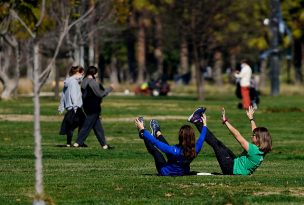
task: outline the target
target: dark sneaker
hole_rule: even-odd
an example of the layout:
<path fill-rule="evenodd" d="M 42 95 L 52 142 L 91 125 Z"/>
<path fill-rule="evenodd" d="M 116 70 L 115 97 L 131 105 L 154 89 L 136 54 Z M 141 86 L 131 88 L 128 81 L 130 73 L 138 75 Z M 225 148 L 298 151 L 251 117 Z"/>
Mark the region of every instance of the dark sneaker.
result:
<path fill-rule="evenodd" d="M 192 114 L 192 115 L 189 116 L 188 121 L 189 122 L 193 123 L 194 124 L 198 123 L 202 123 L 203 121 L 201 117 L 204 113 L 206 110 L 206 108 L 204 107 L 200 107 L 196 109 Z"/>
<path fill-rule="evenodd" d="M 139 118 L 138 116 L 138 120 L 144 124 L 144 117 L 140 116 Z"/>
<path fill-rule="evenodd" d="M 155 137 L 157 137 L 157 134 L 156 134 L 159 130 L 160 132 L 160 127 L 157 121 L 157 120 L 152 119 L 150 122 L 150 126 L 152 135 Z"/>
<path fill-rule="evenodd" d="M 139 118 L 138 116 L 138 120 L 143 123 L 144 126 L 144 117 L 140 116 Z M 143 138 L 143 133 L 141 132 L 140 131 L 139 136 L 142 140 L 144 137 Z"/>

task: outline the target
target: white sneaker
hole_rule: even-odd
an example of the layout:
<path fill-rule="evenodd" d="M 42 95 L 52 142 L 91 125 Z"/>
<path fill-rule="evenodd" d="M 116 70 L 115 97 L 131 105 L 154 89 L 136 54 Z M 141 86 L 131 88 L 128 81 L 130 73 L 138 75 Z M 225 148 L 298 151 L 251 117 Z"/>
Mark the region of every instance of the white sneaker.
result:
<path fill-rule="evenodd" d="M 74 143 L 73 146 L 74 147 L 79 147 L 79 144 L 78 143 Z"/>

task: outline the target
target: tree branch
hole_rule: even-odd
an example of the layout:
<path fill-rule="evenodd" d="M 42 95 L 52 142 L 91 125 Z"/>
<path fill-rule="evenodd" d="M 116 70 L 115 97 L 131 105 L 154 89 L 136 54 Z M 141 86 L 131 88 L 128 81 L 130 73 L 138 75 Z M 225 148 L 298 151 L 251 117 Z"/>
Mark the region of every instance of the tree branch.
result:
<path fill-rule="evenodd" d="M 42 0 L 42 3 L 40 11 L 40 17 L 38 21 L 35 26 L 35 29 L 36 31 L 42 22 L 45 15 L 45 0 Z"/>
<path fill-rule="evenodd" d="M 64 21 L 64 26 L 63 30 L 60 35 L 54 54 L 50 62 L 45 70 L 40 74 L 39 79 L 39 87 L 42 87 L 46 81 L 51 71 L 52 67 L 53 63 L 54 64 L 58 54 L 64 38 L 72 27 L 82 21 L 90 15 L 95 8 L 96 7 L 90 7 L 90 9 L 83 15 L 78 19 L 73 22 L 69 25 L 68 24 L 69 19 L 69 15 L 67 15 Z"/>
<path fill-rule="evenodd" d="M 28 32 L 31 36 L 33 38 L 37 37 L 36 36 L 36 34 L 32 32 L 32 31 L 26 24 L 19 16 L 12 8 L 10 11 L 13 17 L 15 17 L 21 24 Z"/>

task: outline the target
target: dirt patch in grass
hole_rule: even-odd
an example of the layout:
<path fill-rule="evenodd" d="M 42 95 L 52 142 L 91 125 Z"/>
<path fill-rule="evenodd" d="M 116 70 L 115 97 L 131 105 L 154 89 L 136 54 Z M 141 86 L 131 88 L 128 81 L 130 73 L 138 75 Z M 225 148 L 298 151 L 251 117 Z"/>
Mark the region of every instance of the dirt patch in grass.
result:
<path fill-rule="evenodd" d="M 32 122 L 33 120 L 33 115 L 25 115 L 7 114 L 0 114 L 0 121 L 8 121 L 27 122 Z M 169 116 L 168 115 L 166 116 L 145 116 L 146 119 L 150 119 L 167 120 L 183 120 L 187 119 L 187 116 L 177 116 L 173 115 Z M 102 118 L 102 119 L 109 122 L 130 122 L 134 120 L 136 118 L 134 117 L 118 117 L 120 118 L 115 117 L 111 118 L 112 117 L 110 117 Z M 54 116 L 40 116 L 40 120 L 44 122 L 53 122 L 60 121 L 63 119 L 63 115 L 58 115 Z"/>
<path fill-rule="evenodd" d="M 299 197 L 304 197 L 304 188 L 289 188 L 289 189 L 282 191 L 283 190 L 279 191 L 280 190 L 276 191 L 265 191 L 253 193 L 253 195 L 257 196 L 261 196 L 278 195 L 286 194 L 287 193 L 289 195 Z"/>

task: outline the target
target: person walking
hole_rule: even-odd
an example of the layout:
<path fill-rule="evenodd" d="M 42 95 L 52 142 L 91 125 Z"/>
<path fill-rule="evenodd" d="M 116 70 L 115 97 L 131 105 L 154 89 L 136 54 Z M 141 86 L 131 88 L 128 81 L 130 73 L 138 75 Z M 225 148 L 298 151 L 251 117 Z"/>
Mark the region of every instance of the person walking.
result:
<path fill-rule="evenodd" d="M 96 78 L 98 73 L 98 69 L 94 66 L 90 66 L 87 70 L 84 78 L 82 82 L 81 86 L 83 101 L 83 107 L 86 117 L 84 121 L 83 125 L 78 135 L 76 142 L 74 143 L 74 147 L 79 147 L 83 146 L 86 139 L 92 128 L 100 144 L 103 149 L 110 149 L 114 148 L 107 144 L 104 131 L 100 117 L 101 111 L 101 105 L 103 98 L 107 96 L 113 89 L 113 85 L 106 89 L 100 84 L 96 82 Z"/>
<path fill-rule="evenodd" d="M 250 83 L 252 75 L 252 70 L 250 66 L 248 64 L 246 60 L 242 60 L 241 64 L 241 68 L 240 73 L 238 70 L 235 74 L 235 76 L 240 82 L 241 93 L 242 99 L 242 105 L 243 109 L 247 110 L 249 107 L 251 103 L 250 96 Z"/>
<path fill-rule="evenodd" d="M 81 127 L 84 119 L 84 114 L 82 110 L 82 106 L 83 104 L 80 83 L 83 76 L 84 71 L 83 67 L 79 66 L 72 66 L 69 72 L 69 77 L 65 78 L 63 90 L 61 96 L 60 104 L 58 108 L 59 113 L 62 114 L 65 110 L 67 111 L 64 116 L 59 133 L 61 135 L 66 135 L 67 139 L 66 146 L 71 148 L 71 143 L 73 135 L 73 131 L 78 127 L 79 131 Z"/>

